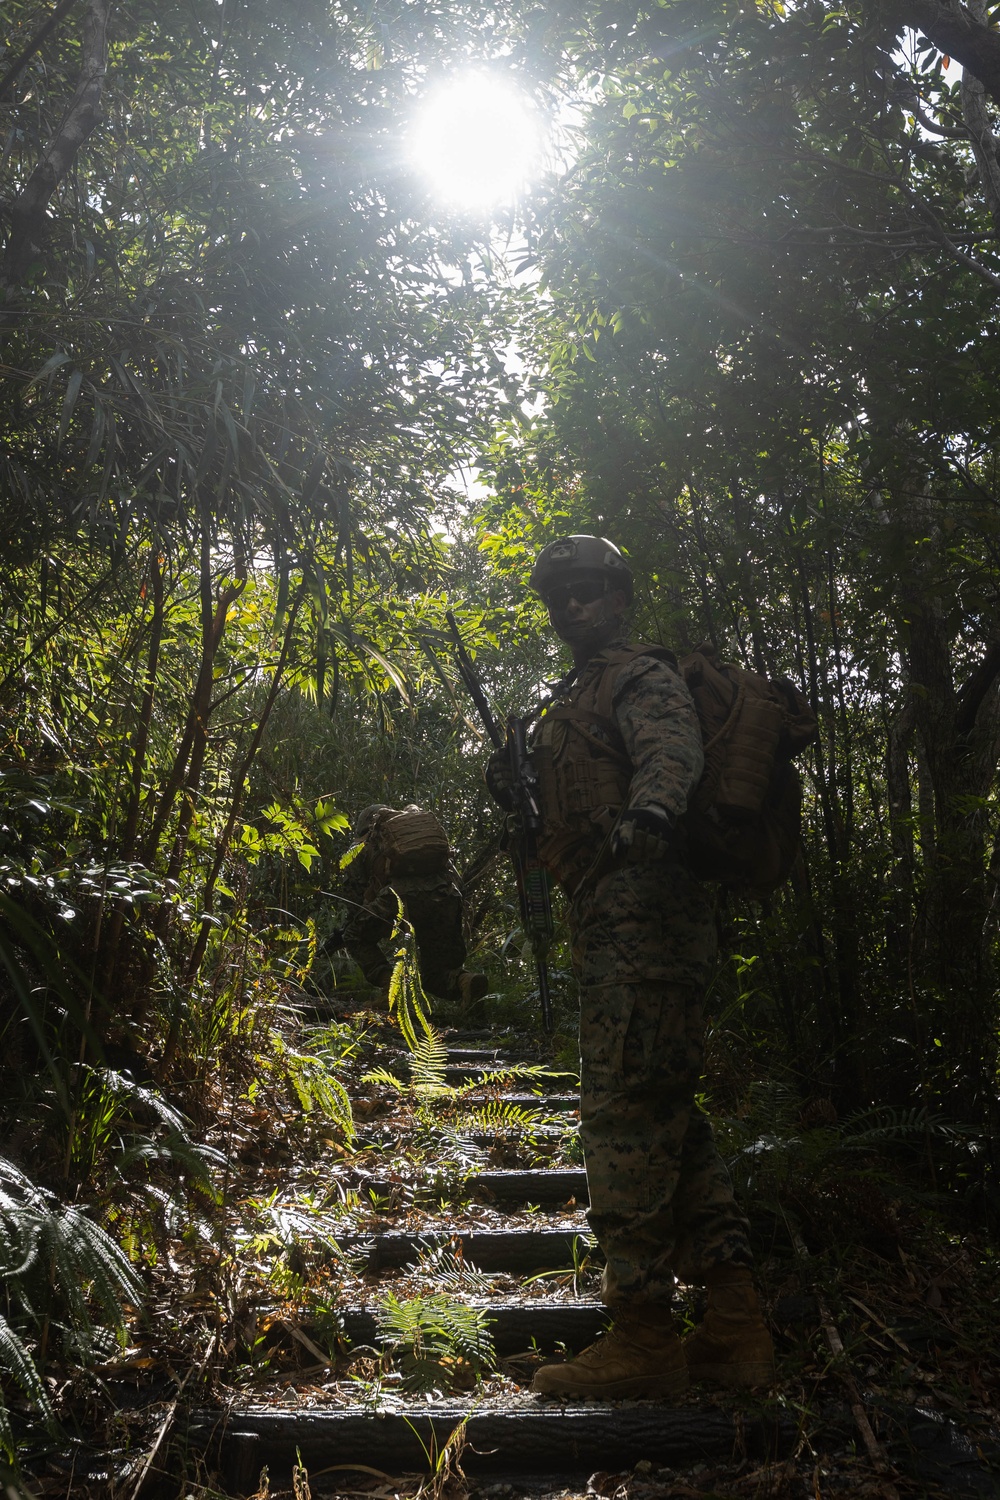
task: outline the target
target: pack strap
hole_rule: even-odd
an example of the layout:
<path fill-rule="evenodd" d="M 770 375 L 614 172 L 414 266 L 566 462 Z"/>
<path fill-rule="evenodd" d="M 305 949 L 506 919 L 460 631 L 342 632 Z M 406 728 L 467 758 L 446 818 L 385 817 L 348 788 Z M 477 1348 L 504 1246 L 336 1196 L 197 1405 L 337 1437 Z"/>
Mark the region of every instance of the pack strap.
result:
<path fill-rule="evenodd" d="M 551 710 L 548 716 L 549 721 L 572 722 L 581 726 L 584 738 L 598 745 L 602 752 L 609 755 L 626 765 L 630 764 L 630 759 L 625 748 L 620 730 L 612 719 L 593 710 L 568 705 Z M 611 739 L 611 744 L 591 732 L 594 729 L 603 730 Z"/>
<path fill-rule="evenodd" d="M 704 749 L 706 753 L 725 737 L 737 720 L 746 697 L 746 677 L 740 677 L 728 716 L 722 725 L 713 736 L 704 743 Z"/>

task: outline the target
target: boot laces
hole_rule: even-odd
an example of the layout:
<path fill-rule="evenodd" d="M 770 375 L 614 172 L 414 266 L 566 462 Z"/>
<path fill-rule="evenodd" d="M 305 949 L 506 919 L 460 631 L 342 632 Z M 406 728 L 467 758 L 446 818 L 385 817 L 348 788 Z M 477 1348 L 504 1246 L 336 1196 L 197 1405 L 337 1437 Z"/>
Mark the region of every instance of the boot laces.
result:
<path fill-rule="evenodd" d="M 586 1364 L 603 1363 L 610 1354 L 617 1353 L 621 1348 L 629 1345 L 628 1327 L 616 1323 L 597 1340 L 581 1352 L 577 1362 Z"/>

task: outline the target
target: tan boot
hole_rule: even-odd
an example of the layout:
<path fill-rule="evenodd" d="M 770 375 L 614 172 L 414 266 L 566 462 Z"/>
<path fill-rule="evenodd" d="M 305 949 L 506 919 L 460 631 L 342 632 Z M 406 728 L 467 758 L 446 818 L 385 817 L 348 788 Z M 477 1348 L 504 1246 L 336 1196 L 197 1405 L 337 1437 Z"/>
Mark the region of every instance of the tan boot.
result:
<path fill-rule="evenodd" d="M 774 1354 L 772 1338 L 764 1321 L 750 1269 L 724 1263 L 713 1268 L 707 1275 L 708 1303 L 704 1320 L 684 1341 L 683 1346 L 691 1381 L 708 1383 L 731 1389 L 768 1385 L 774 1381 Z"/>
<path fill-rule="evenodd" d="M 613 1399 L 636 1397 L 666 1397 L 681 1394 L 688 1386 L 688 1377 L 683 1350 L 668 1307 L 643 1301 L 627 1306 L 617 1313 L 611 1329 L 572 1361 L 543 1366 L 535 1374 L 531 1390 L 543 1394 L 584 1398 Z"/>
<path fill-rule="evenodd" d="M 489 982 L 485 974 L 464 970 L 460 970 L 457 976 L 456 986 L 459 998 L 463 1004 L 467 1004 L 482 997 L 487 991 L 489 987 Z"/>

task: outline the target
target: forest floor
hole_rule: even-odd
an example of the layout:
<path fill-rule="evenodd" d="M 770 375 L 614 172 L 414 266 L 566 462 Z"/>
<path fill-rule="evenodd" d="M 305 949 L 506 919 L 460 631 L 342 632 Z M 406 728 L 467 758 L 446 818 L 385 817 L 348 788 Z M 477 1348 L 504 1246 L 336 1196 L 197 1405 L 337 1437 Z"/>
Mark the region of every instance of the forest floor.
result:
<path fill-rule="evenodd" d="M 1000 1496 L 1000 1291 L 996 1248 L 950 1195 L 922 1181 L 912 1162 L 934 1143 L 909 1141 L 907 1120 L 848 1130 L 816 1107 L 776 1133 L 773 1120 L 734 1117 L 719 1128 L 751 1217 L 761 1288 L 777 1339 L 778 1380 L 774 1391 L 740 1398 L 694 1389 L 674 1405 L 692 1425 L 722 1415 L 738 1435 L 725 1454 L 663 1462 L 552 1464 L 535 1477 L 478 1470 L 461 1419 L 552 1408 L 530 1392 L 531 1375 L 544 1354 L 538 1343 L 493 1356 L 482 1320 L 463 1324 L 461 1310 L 494 1301 L 593 1307 L 599 1296 L 599 1266 L 577 1200 L 505 1210 L 475 1185 L 483 1171 L 579 1170 L 580 1158 L 565 1076 L 524 1075 L 481 1085 L 446 1082 L 442 1054 L 413 1063 L 388 1016 L 362 1013 L 317 1025 L 288 1013 L 281 1022 L 288 1046 L 339 1057 L 338 1070 L 352 1100 L 355 1133 L 272 1081 L 249 1087 L 245 1070 L 219 1068 L 196 1105 L 203 1138 L 226 1163 L 218 1197 L 173 1234 L 164 1230 L 149 1304 L 127 1347 L 96 1371 L 66 1379 L 56 1394 L 64 1427 L 77 1438 L 40 1455 L 27 1476 L 33 1494 L 119 1500 L 242 1495 L 388 1500 L 517 1500 L 518 1496 L 620 1500 L 951 1496 Z M 191 1439 L 191 1411 L 224 1411 L 234 1432 L 240 1411 L 363 1412 L 374 1420 L 368 1465 L 298 1466 L 292 1475 L 252 1467 L 236 1477 Z M 565 1232 L 568 1251 L 555 1267 L 533 1275 L 477 1266 L 472 1248 L 496 1229 Z M 388 1419 L 421 1416 L 455 1439 L 404 1473 L 386 1460 Z M 419 1241 L 409 1263 L 378 1266 L 370 1245 L 394 1237 Z M 370 1340 L 348 1342 L 343 1309 L 368 1307 L 376 1313 Z M 688 1324 L 699 1317 L 698 1293 L 681 1287 L 678 1310 Z M 523 1053 L 523 1033 L 497 1038 Z"/>

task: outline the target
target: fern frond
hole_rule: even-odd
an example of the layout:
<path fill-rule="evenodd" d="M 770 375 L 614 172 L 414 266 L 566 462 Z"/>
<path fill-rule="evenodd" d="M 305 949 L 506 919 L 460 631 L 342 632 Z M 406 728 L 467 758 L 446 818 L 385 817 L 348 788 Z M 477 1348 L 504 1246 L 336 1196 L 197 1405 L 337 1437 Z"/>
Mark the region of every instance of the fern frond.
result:
<path fill-rule="evenodd" d="M 369 1071 L 362 1075 L 361 1082 L 365 1084 L 381 1084 L 395 1089 L 403 1093 L 406 1088 L 406 1084 L 396 1076 L 383 1067 L 379 1067 Z"/>
<path fill-rule="evenodd" d="M 846 1119 L 839 1133 L 841 1146 L 848 1150 L 865 1150 L 918 1137 L 924 1140 L 929 1136 L 950 1141 L 963 1132 L 960 1127 L 941 1114 L 933 1114 L 924 1106 L 914 1106 L 904 1109 L 882 1106 L 860 1112 Z"/>
<path fill-rule="evenodd" d="M 354 1140 L 355 1130 L 350 1097 L 342 1082 L 336 1077 L 326 1059 L 320 1056 L 299 1051 L 291 1047 L 275 1033 L 272 1033 L 272 1045 L 283 1063 L 288 1077 L 305 1114 L 318 1113 L 324 1116 L 339 1128 L 348 1142 Z"/>
<path fill-rule="evenodd" d="M 53 1419 L 48 1393 L 29 1351 L 5 1319 L 0 1314 L 0 1369 L 11 1378 L 37 1408 L 43 1420 L 48 1424 Z M 0 1451 L 13 1466 L 17 1463 L 16 1445 L 6 1402 L 0 1393 Z M 18 1487 L 13 1493 L 22 1493 Z"/>
<path fill-rule="evenodd" d="M 440 1293 L 400 1300 L 389 1292 L 376 1311 L 379 1343 L 390 1353 L 399 1357 L 405 1385 L 412 1390 L 428 1390 L 443 1384 L 448 1389 L 454 1372 L 448 1365 L 462 1359 L 476 1374 L 495 1367 L 495 1350 L 484 1311 Z"/>
<path fill-rule="evenodd" d="M 89 1302 L 92 1297 L 105 1318 L 117 1328 L 123 1328 L 125 1320 L 125 1304 L 138 1304 L 142 1297 L 142 1286 L 133 1268 L 121 1250 L 100 1227 L 76 1209 L 70 1207 L 53 1216 L 44 1227 L 43 1240 L 46 1252 L 51 1258 L 61 1292 L 67 1304 L 74 1327 L 89 1331 L 91 1324 Z"/>
<path fill-rule="evenodd" d="M 551 1123 L 551 1117 L 540 1111 L 513 1104 L 502 1099 L 484 1101 L 478 1108 L 469 1109 L 462 1115 L 462 1130 L 477 1133 L 506 1132 L 516 1132 L 529 1133 L 540 1125 Z"/>
<path fill-rule="evenodd" d="M 447 1048 L 441 1035 L 432 1027 L 428 1026 L 426 1033 L 416 1040 L 416 1045 L 412 1048 L 409 1063 L 412 1087 L 417 1094 L 434 1097 L 454 1095 L 455 1090 L 447 1084 L 445 1074 L 447 1063 Z"/>
<path fill-rule="evenodd" d="M 395 961 L 389 987 L 388 1002 L 390 1015 L 394 1015 L 408 1048 L 412 1051 L 416 1050 L 419 1032 L 428 1034 L 431 1029 L 429 1020 L 431 1004 L 422 987 L 417 960 L 414 933 L 405 918 L 402 901 L 397 897 L 397 920 L 392 936 L 396 944 Z"/>
<path fill-rule="evenodd" d="M 89 1344 L 94 1334 L 93 1308 L 122 1334 L 127 1306 L 140 1303 L 142 1284 L 120 1247 L 79 1209 L 62 1204 L 52 1193 L 35 1185 L 13 1164 L 0 1158 L 0 1253 L 8 1300 L 22 1326 L 38 1325 L 44 1313 L 34 1303 L 29 1285 L 40 1291 L 50 1318 L 52 1292 L 62 1304 L 70 1333 L 80 1345 Z M 46 1422 L 52 1417 L 47 1390 L 20 1332 L 6 1319 L 0 1316 L 0 1372 L 20 1388 Z M 14 1443 L 7 1409 L 0 1399 L 0 1451 L 15 1463 Z"/>
<path fill-rule="evenodd" d="M 460 1093 L 464 1095 L 474 1090 L 486 1087 L 505 1087 L 519 1080 L 567 1080 L 572 1082 L 573 1086 L 579 1086 L 579 1076 L 574 1073 L 550 1069 L 545 1064 L 514 1064 L 486 1072 L 477 1080 L 473 1080 L 461 1086 Z"/>
<path fill-rule="evenodd" d="M 452 1242 L 429 1239 L 419 1244 L 416 1274 L 432 1279 L 437 1283 L 466 1291 L 488 1291 L 491 1285 L 490 1278 L 462 1254 L 460 1245 L 457 1250 Z"/>
<path fill-rule="evenodd" d="M 51 1419 L 51 1408 L 48 1393 L 28 1349 L 4 1317 L 0 1314 L 0 1367 L 9 1374 L 31 1402 L 35 1404 L 45 1420 Z"/>
<path fill-rule="evenodd" d="M 183 1133 L 190 1123 L 183 1114 L 156 1090 L 135 1082 L 130 1077 L 110 1068 L 88 1066 L 87 1070 L 96 1084 L 113 1098 L 134 1108 L 138 1105 L 149 1115 L 176 1132 Z"/>

